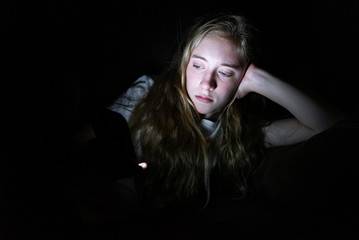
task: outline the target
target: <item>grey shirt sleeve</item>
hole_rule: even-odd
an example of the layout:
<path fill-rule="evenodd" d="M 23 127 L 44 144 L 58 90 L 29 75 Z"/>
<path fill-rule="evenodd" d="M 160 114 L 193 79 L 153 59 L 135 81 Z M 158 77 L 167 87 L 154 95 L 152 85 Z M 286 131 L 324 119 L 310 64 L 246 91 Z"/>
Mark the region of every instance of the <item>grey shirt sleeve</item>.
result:
<path fill-rule="evenodd" d="M 128 122 L 136 105 L 142 98 L 146 96 L 148 92 L 154 81 L 152 78 L 146 75 L 144 75 L 139 78 L 118 98 L 107 108 L 122 115 L 126 120 Z"/>

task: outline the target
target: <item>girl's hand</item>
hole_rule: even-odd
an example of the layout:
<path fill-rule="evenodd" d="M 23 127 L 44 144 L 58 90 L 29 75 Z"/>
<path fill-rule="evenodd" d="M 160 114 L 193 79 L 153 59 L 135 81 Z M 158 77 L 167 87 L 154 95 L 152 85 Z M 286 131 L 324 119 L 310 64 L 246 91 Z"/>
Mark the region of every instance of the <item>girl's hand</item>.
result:
<path fill-rule="evenodd" d="M 257 69 L 256 65 L 250 64 L 248 68 L 247 68 L 243 78 L 241 81 L 239 86 L 237 90 L 237 98 L 240 99 L 247 95 L 248 93 L 253 91 L 253 86 L 255 78 L 255 73 Z"/>
<path fill-rule="evenodd" d="M 142 162 L 137 165 L 143 169 L 146 169 L 148 165 L 147 164 L 146 162 Z"/>

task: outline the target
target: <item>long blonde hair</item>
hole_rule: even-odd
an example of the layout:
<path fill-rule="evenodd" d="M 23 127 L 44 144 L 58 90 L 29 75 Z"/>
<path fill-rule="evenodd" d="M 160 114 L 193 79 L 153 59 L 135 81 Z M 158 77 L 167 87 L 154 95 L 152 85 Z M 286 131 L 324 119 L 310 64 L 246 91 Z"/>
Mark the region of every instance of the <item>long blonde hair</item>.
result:
<path fill-rule="evenodd" d="M 241 68 L 245 69 L 253 60 L 255 51 L 253 33 L 254 28 L 241 16 L 231 15 L 222 15 L 210 20 L 203 19 L 191 28 L 186 40 L 175 55 L 172 61 L 155 82 L 146 96 L 137 104 L 130 121 L 130 128 L 135 140 L 139 132 L 139 142 L 144 160 L 148 163 L 147 175 L 144 179 L 144 189 L 157 194 L 163 203 L 169 206 L 192 206 L 203 205 L 208 201 L 213 185 L 222 185 L 221 189 L 244 196 L 247 190 L 246 180 L 259 158 L 263 143 L 262 122 L 257 113 L 261 110 L 257 108 L 263 101 L 257 94 L 250 94 L 239 101 L 233 95 L 233 99 L 223 111 L 221 122 L 221 129 L 223 136 L 220 142 L 208 142 L 201 131 L 199 126 L 200 116 L 187 94 L 186 87 L 186 70 L 191 54 L 205 36 L 209 33 L 214 33 L 232 41 L 237 47 L 241 62 Z M 217 162 L 213 168 L 213 159 L 209 158 L 209 148 L 217 155 Z"/>

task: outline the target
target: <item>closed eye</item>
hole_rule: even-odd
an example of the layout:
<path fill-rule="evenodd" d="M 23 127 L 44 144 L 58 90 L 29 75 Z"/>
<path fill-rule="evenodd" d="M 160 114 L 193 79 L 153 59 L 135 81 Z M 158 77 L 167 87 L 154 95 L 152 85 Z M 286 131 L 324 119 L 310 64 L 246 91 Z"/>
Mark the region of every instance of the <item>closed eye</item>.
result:
<path fill-rule="evenodd" d="M 232 75 L 232 74 L 221 71 L 219 71 L 220 74 L 225 77 L 231 77 Z"/>
<path fill-rule="evenodd" d="M 193 67 L 197 69 L 200 69 L 202 67 L 200 65 L 194 64 L 193 63 Z"/>

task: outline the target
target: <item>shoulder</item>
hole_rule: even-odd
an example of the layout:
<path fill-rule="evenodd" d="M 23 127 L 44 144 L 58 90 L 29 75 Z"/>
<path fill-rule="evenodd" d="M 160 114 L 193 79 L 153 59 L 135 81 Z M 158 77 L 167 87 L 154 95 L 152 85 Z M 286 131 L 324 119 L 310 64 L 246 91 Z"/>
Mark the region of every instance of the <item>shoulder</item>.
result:
<path fill-rule="evenodd" d="M 122 94 L 120 96 L 115 102 L 125 102 L 133 100 L 133 101 L 137 101 L 141 98 L 147 93 L 154 82 L 153 78 L 147 75 L 143 75 L 132 83 L 130 87 Z"/>
<path fill-rule="evenodd" d="M 265 137 L 265 146 L 269 148 L 271 147 L 275 147 L 295 144 L 301 142 L 305 141 L 315 135 L 314 131 L 309 128 L 305 126 L 295 118 L 289 118 L 277 120 L 273 122 L 269 125 L 263 128 L 264 133 Z"/>
<path fill-rule="evenodd" d="M 128 120 L 133 110 L 136 105 L 142 98 L 146 96 L 150 88 L 153 84 L 154 82 L 153 78 L 147 75 L 143 75 L 132 83 L 130 87 L 115 100 L 108 108 L 108 109 L 116 112 L 121 114 Z"/>
<path fill-rule="evenodd" d="M 149 88 L 153 85 L 154 81 L 153 78 L 147 75 L 144 75 L 142 76 L 132 83 L 132 84 L 127 90 L 125 93 L 125 95 L 136 95 L 138 94 L 142 96 L 143 94 L 148 92 Z"/>

